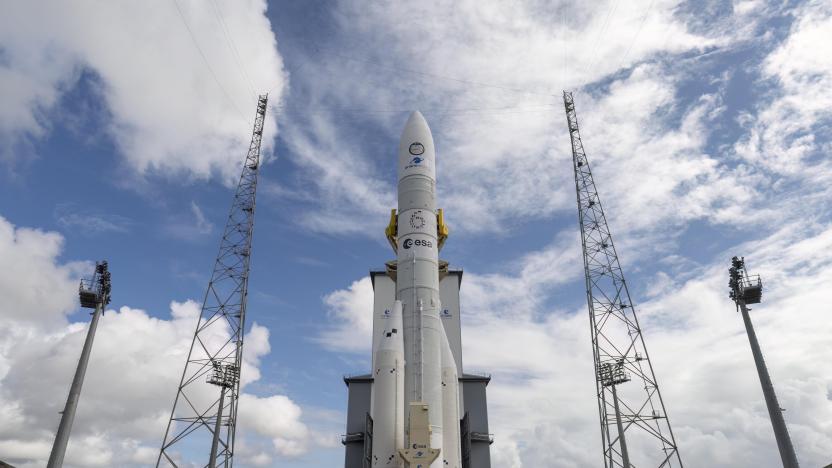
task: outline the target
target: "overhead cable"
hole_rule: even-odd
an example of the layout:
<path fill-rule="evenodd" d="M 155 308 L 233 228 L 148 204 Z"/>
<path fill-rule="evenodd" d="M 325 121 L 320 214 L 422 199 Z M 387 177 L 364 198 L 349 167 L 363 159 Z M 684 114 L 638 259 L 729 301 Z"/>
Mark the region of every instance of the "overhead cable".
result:
<path fill-rule="evenodd" d="M 251 120 L 246 118 L 237 106 L 225 88 L 219 80 L 214 70 L 211 66 L 205 54 L 199 44 L 177 0 L 172 0 L 186 29 L 190 36 L 194 45 L 199 53 L 204 63 L 214 80 L 229 102 L 234 108 L 242 119 L 247 122 Z"/>

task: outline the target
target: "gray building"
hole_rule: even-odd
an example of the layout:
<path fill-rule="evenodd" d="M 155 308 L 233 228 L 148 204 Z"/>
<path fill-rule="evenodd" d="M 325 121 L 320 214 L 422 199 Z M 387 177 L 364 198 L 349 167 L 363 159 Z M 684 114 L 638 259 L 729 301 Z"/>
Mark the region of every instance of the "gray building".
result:
<path fill-rule="evenodd" d="M 463 373 L 462 357 L 459 290 L 462 278 L 462 270 L 447 270 L 447 264 L 443 264 L 445 270 L 440 272 L 440 296 L 442 304 L 441 318 L 461 377 L 459 379 L 462 404 L 461 435 L 461 446 L 463 468 L 490 468 L 490 446 L 493 441 L 488 424 L 486 389 L 491 376 Z M 371 468 L 372 438 L 372 421 L 370 414 L 373 378 L 371 373 L 343 378 L 348 390 L 348 403 L 346 432 L 342 439 L 345 449 L 345 468 Z M 395 300 L 395 267 L 388 264 L 387 271 L 374 271 L 370 273 L 374 290 L 373 343 L 384 329 L 382 320 L 385 312 Z"/>

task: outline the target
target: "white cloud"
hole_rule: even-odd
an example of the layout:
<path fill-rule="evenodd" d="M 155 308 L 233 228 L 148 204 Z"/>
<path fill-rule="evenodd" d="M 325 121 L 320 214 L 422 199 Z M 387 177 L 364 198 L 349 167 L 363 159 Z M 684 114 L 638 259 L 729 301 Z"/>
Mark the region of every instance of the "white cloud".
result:
<path fill-rule="evenodd" d="M 330 327 L 320 332 L 315 339 L 328 349 L 352 352 L 369 352 L 370 348 L 372 331 L 373 301 L 373 287 L 369 276 L 352 283 L 347 289 L 337 290 L 325 296 L 323 301 L 328 310 Z"/>
<path fill-rule="evenodd" d="M 79 262 L 57 264 L 56 260 L 62 249 L 64 240 L 58 233 L 26 228 L 17 228 L 0 216 L 0 256 L 7 267 L 0 270 L 0 293 L 5 299 L 3 309 L 3 318 L 7 321 L 23 323 L 56 324 L 51 329 L 64 323 L 63 317 L 75 310 L 78 279 L 82 271 L 91 269 L 90 264 Z M 21 332 L 14 328 L 8 328 L 0 332 L 0 336 L 12 336 Z M 19 287 L 23 283 L 27 287 Z"/>
<path fill-rule="evenodd" d="M 16 227 L 0 217 L 0 260 L 6 265 L 14 265 L 0 280 L 5 299 L 0 307 L 0 388 L 0 448 L 4 461 L 23 467 L 43 466 L 49 453 L 66 395 L 87 330 L 88 314 L 69 315 L 77 309 L 77 278 L 92 269 L 89 263 L 63 263 L 59 260 L 63 239 L 56 233 Z M 143 466 L 155 460 L 199 312 L 199 304 L 193 301 L 177 302 L 173 301 L 170 319 L 153 317 L 144 311 L 126 306 L 106 311 L 100 320 L 67 454 L 67 466 Z M 308 429 L 300 407 L 285 395 L 253 395 L 242 393 L 239 426 L 244 440 L 265 437 L 276 440 L 265 456 L 296 456 L 324 443 L 316 432 Z M 268 329 L 254 323 L 245 338 L 243 387 L 260 378 L 259 363 L 270 351 Z"/>
<path fill-rule="evenodd" d="M 6 4 L 0 23 L 0 99 L 4 104 L 0 114 L 0 134 L 5 145 L 0 153 L 7 160 L 15 159 L 20 143 L 40 138 L 50 130 L 52 114 L 62 95 L 76 86 L 83 71 L 94 74 L 96 95 L 87 98 L 103 100 L 110 115 L 106 131 L 114 140 L 129 167 L 139 173 L 180 174 L 204 178 L 216 173 L 229 183 L 239 174 L 240 158 L 249 141 L 256 100 L 251 87 L 257 92 L 271 91 L 270 102 L 279 103 L 287 81 L 263 0 L 218 1 L 219 10 L 194 1 L 178 0 L 181 10 L 220 85 L 215 80 L 196 48 L 173 2 L 161 5 L 127 2 L 84 2 L 69 4 L 52 0 Z M 264 146 L 270 147 L 276 131 L 275 118 L 267 118 Z M 225 26 L 239 56 L 238 61 L 224 32 Z M 236 62 L 243 63 L 243 74 Z"/>
<path fill-rule="evenodd" d="M 773 82 L 774 88 L 755 112 L 746 114 L 743 119 L 749 134 L 736 145 L 736 151 L 743 158 L 778 175 L 802 177 L 811 172 L 824 172 L 828 178 L 830 172 L 828 160 L 812 161 L 813 156 L 828 153 L 830 149 L 829 139 L 832 133 L 828 130 L 832 115 L 832 48 L 827 38 L 832 24 L 832 9 L 827 2 L 815 2 L 804 3 L 792 11 L 793 23 L 788 36 L 761 64 L 762 77 Z"/>
<path fill-rule="evenodd" d="M 134 222 L 130 218 L 116 214 L 103 213 L 98 210 L 81 208 L 73 203 L 60 203 L 55 208 L 53 215 L 59 225 L 66 229 L 77 230 L 83 234 L 118 233 L 128 232 Z"/>

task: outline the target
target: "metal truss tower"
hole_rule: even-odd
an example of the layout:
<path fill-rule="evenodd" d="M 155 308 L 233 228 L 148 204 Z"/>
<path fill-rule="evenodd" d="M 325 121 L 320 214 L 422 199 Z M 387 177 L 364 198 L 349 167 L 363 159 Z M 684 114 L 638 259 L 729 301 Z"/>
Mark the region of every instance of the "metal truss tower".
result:
<path fill-rule="evenodd" d="M 232 467 L 233 463 L 247 297 L 252 236 L 253 231 L 257 178 L 260 161 L 260 149 L 268 95 L 260 95 L 258 101 L 252 138 L 228 218 L 187 359 L 156 466 L 174 467 L 183 466 Z"/>
<path fill-rule="evenodd" d="M 587 301 L 591 328 L 597 396 L 605 467 L 682 467 L 682 463 L 630 295 L 581 140 L 572 93 L 564 92 L 564 103 L 572 148 L 578 210 L 584 261 Z"/>

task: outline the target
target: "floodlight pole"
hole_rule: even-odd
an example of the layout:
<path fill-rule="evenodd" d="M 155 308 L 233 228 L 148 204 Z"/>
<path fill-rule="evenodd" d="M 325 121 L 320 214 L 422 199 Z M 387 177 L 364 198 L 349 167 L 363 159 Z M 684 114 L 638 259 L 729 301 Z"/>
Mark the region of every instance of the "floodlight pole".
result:
<path fill-rule="evenodd" d="M 750 277 L 745 268 L 744 258 L 732 257 L 732 266 L 729 270 L 730 279 L 729 284 L 731 291 L 729 295 L 734 301 L 743 318 L 753 356 L 779 451 L 784 468 L 800 468 L 780 406 L 755 332 L 750 317 L 747 303 L 759 303 L 761 299 L 762 283 L 758 276 Z"/>
<path fill-rule="evenodd" d="M 755 333 L 746 304 L 742 301 L 736 302 L 742 315 L 761 385 L 775 435 L 776 440 L 784 468 L 800 468 L 796 456 L 774 388 Z"/>
<path fill-rule="evenodd" d="M 614 408 L 616 417 L 617 427 L 619 434 L 619 441 L 621 452 L 623 466 L 626 468 L 630 468 L 629 456 L 625 436 L 617 393 L 615 383 L 612 386 L 612 394 L 614 402 Z"/>
<path fill-rule="evenodd" d="M 226 391 L 226 386 L 222 386 L 219 400 L 216 420 L 212 440 L 212 444 L 209 461 L 209 468 L 216 468 L 216 461 L 219 443 L 222 418 L 222 412 Z"/>
<path fill-rule="evenodd" d="M 50 456 L 48 461 L 47 468 L 61 468 L 62 466 L 82 387 L 99 319 L 103 312 L 104 306 L 110 302 L 110 274 L 107 269 L 107 262 L 99 262 L 96 266 L 96 271 L 89 283 L 82 282 L 79 291 L 82 307 L 88 308 L 93 305 L 94 310 L 82 351 L 70 389 Z"/>

